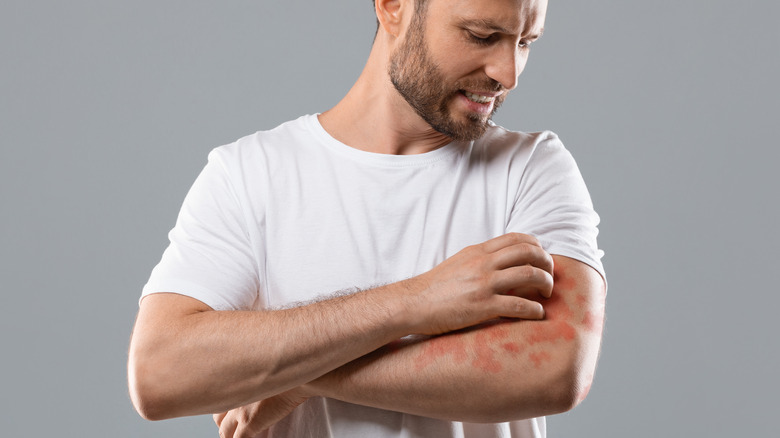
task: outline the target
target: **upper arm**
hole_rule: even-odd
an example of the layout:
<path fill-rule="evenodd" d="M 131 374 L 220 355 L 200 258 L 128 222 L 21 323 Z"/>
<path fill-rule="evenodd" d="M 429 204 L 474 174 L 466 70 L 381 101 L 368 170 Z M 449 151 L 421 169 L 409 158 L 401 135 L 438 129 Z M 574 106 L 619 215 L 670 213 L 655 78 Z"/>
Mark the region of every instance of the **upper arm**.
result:
<path fill-rule="evenodd" d="M 141 302 L 130 344 L 128 362 L 128 381 L 131 398 L 139 412 L 149 412 L 150 397 L 148 395 L 154 393 L 153 389 L 160 387 L 159 382 L 154 376 L 166 366 L 167 359 L 159 354 L 171 350 L 170 343 L 182 339 L 180 319 L 193 314 L 212 310 L 209 306 L 191 297 L 174 293 L 158 293 L 144 297 Z"/>
<path fill-rule="evenodd" d="M 245 195 L 236 191 L 235 177 L 239 179 L 235 156 L 218 147 L 209 154 L 209 160 L 186 195 L 174 227 L 168 235 L 170 242 L 143 289 L 143 296 L 164 292 L 185 291 L 189 296 L 206 303 L 216 310 L 254 309 L 261 289 L 258 268 L 263 262 L 256 257 L 260 254 L 255 250 L 262 242 L 255 241 L 252 215 L 247 214 Z M 162 301 L 155 298 L 156 306 Z"/>
<path fill-rule="evenodd" d="M 548 299 L 539 299 L 545 310 L 545 320 L 531 325 L 527 338 L 531 366 L 553 366 L 560 369 L 560 381 L 563 385 L 562 389 L 571 407 L 582 401 L 587 394 L 594 375 L 602 334 L 605 315 L 605 305 L 606 291 L 605 281 L 595 269 L 584 263 L 564 256 L 554 255 L 554 284 L 552 296 Z"/>
<path fill-rule="evenodd" d="M 567 322 L 573 326 L 600 337 L 605 308 L 606 288 L 605 281 L 595 269 L 584 263 L 568 257 L 553 254 L 554 266 L 554 279 L 553 294 L 547 303 L 543 302 L 549 318 Z"/>
<path fill-rule="evenodd" d="M 167 334 L 174 333 L 177 319 L 200 312 L 214 310 L 204 303 L 194 298 L 176 293 L 156 293 L 142 298 L 131 340 L 131 361 L 139 346 L 146 343 L 151 343 Z"/>

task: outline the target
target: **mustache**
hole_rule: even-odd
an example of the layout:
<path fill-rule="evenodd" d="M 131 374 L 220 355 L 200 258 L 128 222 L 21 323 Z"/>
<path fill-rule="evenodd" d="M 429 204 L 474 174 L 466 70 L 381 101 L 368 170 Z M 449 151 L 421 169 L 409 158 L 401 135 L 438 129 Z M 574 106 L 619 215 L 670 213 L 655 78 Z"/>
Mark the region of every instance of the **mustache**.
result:
<path fill-rule="evenodd" d="M 487 77 L 483 79 L 464 80 L 459 82 L 455 86 L 459 89 L 463 89 L 476 90 L 490 92 L 498 92 L 503 93 L 508 90 L 497 81 Z"/>

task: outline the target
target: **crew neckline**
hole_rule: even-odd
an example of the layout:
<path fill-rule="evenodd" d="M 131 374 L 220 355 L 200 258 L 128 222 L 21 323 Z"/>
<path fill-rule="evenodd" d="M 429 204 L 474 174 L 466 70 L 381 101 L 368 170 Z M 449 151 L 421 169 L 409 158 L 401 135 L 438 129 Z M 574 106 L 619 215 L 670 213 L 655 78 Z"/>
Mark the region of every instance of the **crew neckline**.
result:
<path fill-rule="evenodd" d="M 329 149 L 351 159 L 367 164 L 388 167 L 426 166 L 445 159 L 464 149 L 471 142 L 463 142 L 453 141 L 432 151 L 419 154 L 401 155 L 387 154 L 365 151 L 346 145 L 329 134 L 320 123 L 318 117 L 320 113 L 304 116 L 304 122 L 316 137 Z"/>

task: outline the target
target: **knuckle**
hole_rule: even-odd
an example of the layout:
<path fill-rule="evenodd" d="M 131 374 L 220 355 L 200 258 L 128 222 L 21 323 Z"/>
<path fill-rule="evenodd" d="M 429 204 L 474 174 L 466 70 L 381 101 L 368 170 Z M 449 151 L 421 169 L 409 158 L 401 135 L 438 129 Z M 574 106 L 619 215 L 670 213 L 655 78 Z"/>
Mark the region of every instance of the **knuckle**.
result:
<path fill-rule="evenodd" d="M 481 277 L 478 284 L 479 289 L 482 290 L 488 291 L 492 293 L 496 293 L 505 288 L 503 286 L 501 277 L 499 273 L 495 272 L 492 272 L 488 274 Z"/>
<path fill-rule="evenodd" d="M 486 245 L 482 244 L 473 244 L 475 245 L 471 245 L 467 246 L 461 250 L 461 253 L 468 256 L 475 256 L 479 254 L 483 254 L 487 252 L 486 251 L 484 247 Z"/>
<path fill-rule="evenodd" d="M 525 265 L 518 267 L 518 273 L 517 271 L 518 280 L 522 281 L 523 283 L 527 283 L 533 281 L 535 276 L 535 270 L 532 266 L 528 265 Z"/>
<path fill-rule="evenodd" d="M 237 419 L 238 424 L 242 425 L 250 423 L 252 418 L 251 419 L 251 414 L 249 413 L 247 409 L 239 409 L 238 414 L 236 419 Z"/>
<path fill-rule="evenodd" d="M 535 251 L 535 247 L 527 242 L 523 242 L 518 244 L 514 246 L 515 257 L 523 261 L 528 261 L 528 259 L 532 258 Z"/>
<path fill-rule="evenodd" d="M 520 243 L 527 243 L 533 245 L 537 245 L 539 242 L 535 236 L 528 234 L 516 232 L 512 232 L 511 235 L 515 242 Z"/>

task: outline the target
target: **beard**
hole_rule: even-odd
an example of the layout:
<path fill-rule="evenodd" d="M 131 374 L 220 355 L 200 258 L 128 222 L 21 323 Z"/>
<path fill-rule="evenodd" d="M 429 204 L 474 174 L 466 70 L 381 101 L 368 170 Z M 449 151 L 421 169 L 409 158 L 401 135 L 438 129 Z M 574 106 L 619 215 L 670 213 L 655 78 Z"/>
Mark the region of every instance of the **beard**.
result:
<path fill-rule="evenodd" d="M 399 93 L 421 118 L 435 130 L 455 140 L 472 141 L 481 137 L 487 129 L 493 116 L 505 98 L 506 92 L 495 99 L 492 111 L 488 116 L 470 112 L 457 121 L 450 110 L 450 103 L 464 90 L 502 91 L 503 87 L 496 81 L 487 77 L 481 80 L 464 80 L 448 86 L 439 68 L 430 58 L 424 37 L 423 18 L 415 16 L 411 24 L 406 38 L 392 55 L 388 72 L 391 82 Z"/>

